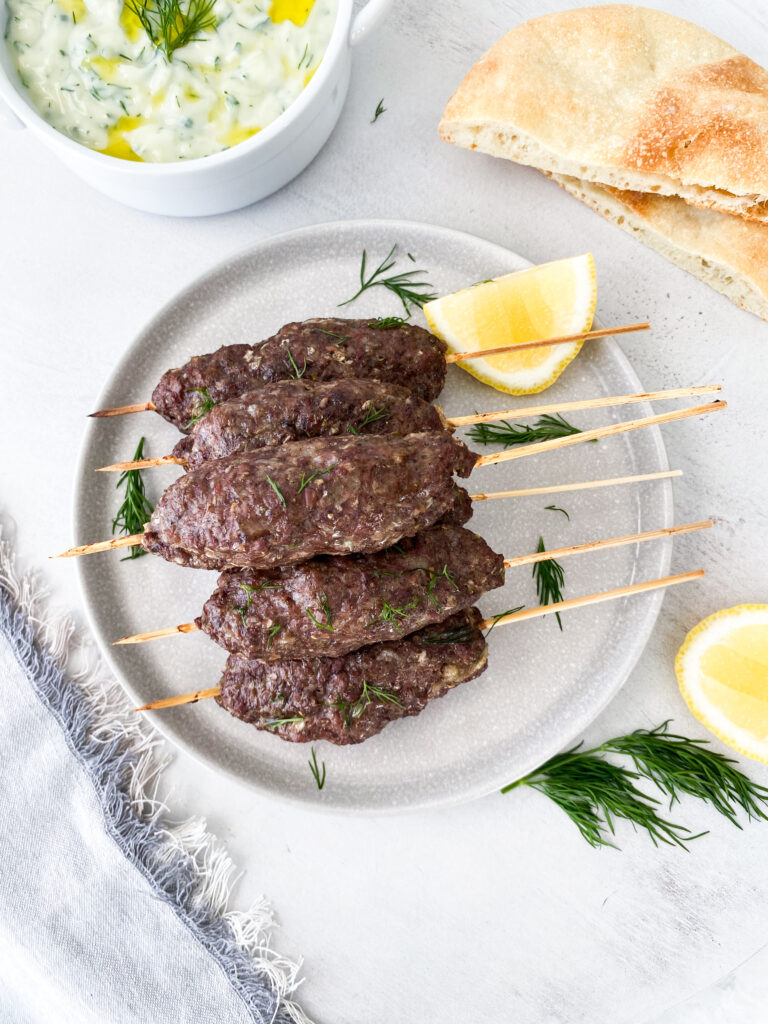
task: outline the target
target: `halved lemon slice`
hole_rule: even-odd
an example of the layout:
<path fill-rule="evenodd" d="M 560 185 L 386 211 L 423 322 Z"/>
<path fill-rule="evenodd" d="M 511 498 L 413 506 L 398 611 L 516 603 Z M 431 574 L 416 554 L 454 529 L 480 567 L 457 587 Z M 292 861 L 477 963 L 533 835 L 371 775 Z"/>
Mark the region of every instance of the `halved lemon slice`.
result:
<path fill-rule="evenodd" d="M 719 611 L 700 622 L 687 636 L 676 657 L 675 668 L 681 692 L 693 714 L 709 729 L 733 749 L 749 757 L 768 763 L 768 605 L 746 604 Z"/>
<path fill-rule="evenodd" d="M 534 267 L 479 284 L 425 304 L 423 310 L 432 331 L 447 343 L 451 352 L 467 352 L 588 331 L 592 326 L 597 296 L 596 272 L 592 255 L 586 254 Z M 515 351 L 477 359 L 461 361 L 457 364 L 483 382 L 511 395 L 537 393 L 550 386 L 579 352 L 582 343 L 567 344 Z"/>

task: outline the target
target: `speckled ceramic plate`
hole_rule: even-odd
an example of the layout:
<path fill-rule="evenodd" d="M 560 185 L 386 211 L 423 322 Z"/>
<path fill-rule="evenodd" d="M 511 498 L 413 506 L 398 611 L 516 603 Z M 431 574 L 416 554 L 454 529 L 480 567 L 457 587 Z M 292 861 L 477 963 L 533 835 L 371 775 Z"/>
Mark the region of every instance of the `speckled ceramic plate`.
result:
<path fill-rule="evenodd" d="M 553 617 L 497 628 L 489 638 L 489 667 L 484 675 L 429 706 L 419 717 L 394 723 L 363 745 L 337 749 L 323 741 L 314 746 L 327 768 L 327 784 L 319 793 L 307 765 L 308 746 L 288 743 L 237 721 L 211 701 L 154 714 L 153 721 L 166 736 L 215 769 L 276 797 L 325 808 L 383 811 L 461 801 L 483 795 L 525 773 L 567 744 L 591 721 L 623 684 L 647 641 L 663 598 L 657 593 L 578 610 L 563 617 L 562 633 Z M 414 222 L 362 221 L 320 225 L 277 236 L 229 260 L 191 285 L 150 323 L 119 363 L 100 398 L 101 407 L 147 399 L 163 370 L 225 343 L 252 342 L 269 336 L 286 321 L 339 313 L 336 305 L 356 291 L 362 250 L 382 258 L 394 243 L 411 254 L 440 294 L 529 265 L 522 257 L 470 235 Z M 111 666 L 136 704 L 217 683 L 226 655 L 203 634 L 173 637 L 139 646 L 110 646 L 121 635 L 192 620 L 212 590 L 217 574 L 178 567 L 151 556 L 124 562 L 116 552 L 78 559 L 77 567 L 90 620 Z M 548 548 L 671 525 L 673 495 L 668 480 L 553 496 L 478 503 L 471 526 L 507 556 L 534 551 L 541 533 Z M 661 435 L 652 428 L 476 471 L 470 490 L 486 491 L 652 472 L 668 468 Z M 80 461 L 75 507 L 75 543 L 108 537 L 117 502 L 114 476 L 93 473 L 95 467 L 130 457 L 142 433 L 151 456 L 169 452 L 179 435 L 154 413 L 89 422 Z M 576 557 L 566 561 L 565 596 L 575 596 L 665 575 L 672 547 L 666 541 Z M 603 341 L 586 347 L 546 395 L 547 402 L 640 391 L 644 389 L 615 341 Z M 523 405 L 526 400 L 502 396 L 453 366 L 440 402 L 448 415 Z M 488 594 L 479 604 L 486 615 L 538 601 L 529 568 L 510 570 L 505 588 Z M 398 315 L 398 300 L 384 289 L 373 289 L 342 312 L 350 316 Z M 573 415 L 572 422 L 584 428 L 651 413 L 640 405 Z M 178 472 L 171 467 L 147 471 L 148 493 L 153 500 Z M 544 507 L 552 502 L 567 509 L 571 519 Z"/>

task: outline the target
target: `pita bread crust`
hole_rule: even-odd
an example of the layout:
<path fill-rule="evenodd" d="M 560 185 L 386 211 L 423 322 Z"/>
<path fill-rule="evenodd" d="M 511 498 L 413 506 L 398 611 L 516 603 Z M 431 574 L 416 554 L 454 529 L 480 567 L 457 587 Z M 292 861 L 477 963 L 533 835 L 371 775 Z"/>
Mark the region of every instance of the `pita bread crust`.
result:
<path fill-rule="evenodd" d="M 715 211 L 696 208 L 678 198 L 619 190 L 559 175 L 550 175 L 565 189 L 611 221 L 724 294 L 742 308 L 768 320 L 768 227 Z"/>
<path fill-rule="evenodd" d="M 571 10 L 534 19 L 508 32 L 470 71 L 447 105 L 439 129 L 444 140 L 545 169 L 625 189 L 684 195 L 689 202 L 752 215 L 768 220 L 768 72 L 720 39 L 691 23 L 662 12 L 624 4 Z"/>

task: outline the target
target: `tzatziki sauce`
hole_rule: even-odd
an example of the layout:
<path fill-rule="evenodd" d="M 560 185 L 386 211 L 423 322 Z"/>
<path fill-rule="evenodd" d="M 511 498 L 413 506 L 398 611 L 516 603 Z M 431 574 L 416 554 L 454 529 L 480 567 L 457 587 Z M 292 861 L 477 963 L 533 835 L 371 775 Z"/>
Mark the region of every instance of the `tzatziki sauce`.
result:
<path fill-rule="evenodd" d="M 276 119 L 303 91 L 323 58 L 335 23 L 337 0 L 129 0 L 124 4 L 121 0 L 6 0 L 8 11 L 6 38 L 20 79 L 37 111 L 57 130 L 91 149 L 127 160 L 165 162 L 209 156 L 249 139 Z M 208 15 L 186 44 L 173 48 L 175 25 L 184 26 L 183 17 L 201 11 L 206 3 Z M 174 11 L 173 4 L 185 14 L 167 29 L 172 41 L 170 52 L 159 43 L 159 12 Z M 152 39 L 138 11 L 149 17 Z"/>

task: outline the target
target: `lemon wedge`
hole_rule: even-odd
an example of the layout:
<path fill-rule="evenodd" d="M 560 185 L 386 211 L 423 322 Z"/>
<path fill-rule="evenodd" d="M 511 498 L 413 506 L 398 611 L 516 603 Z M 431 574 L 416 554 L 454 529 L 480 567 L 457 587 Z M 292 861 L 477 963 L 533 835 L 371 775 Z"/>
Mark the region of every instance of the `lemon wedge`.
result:
<path fill-rule="evenodd" d="M 675 668 L 681 692 L 693 714 L 711 731 L 733 749 L 749 757 L 768 763 L 768 605 L 745 604 L 719 611 L 700 622 L 687 636 L 676 657 Z"/>
<path fill-rule="evenodd" d="M 592 326 L 597 296 L 596 273 L 592 254 L 585 254 L 542 265 L 484 282 L 425 304 L 423 311 L 433 333 L 446 342 L 451 352 L 467 352 L 588 331 Z M 561 345 L 513 351 L 483 358 L 462 361 L 457 364 L 481 381 L 511 395 L 537 393 L 550 386 L 579 352 L 582 343 L 567 343 Z"/>

